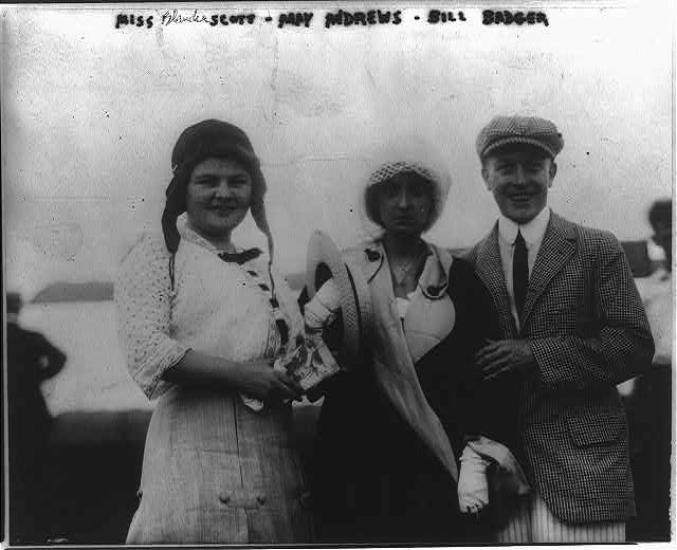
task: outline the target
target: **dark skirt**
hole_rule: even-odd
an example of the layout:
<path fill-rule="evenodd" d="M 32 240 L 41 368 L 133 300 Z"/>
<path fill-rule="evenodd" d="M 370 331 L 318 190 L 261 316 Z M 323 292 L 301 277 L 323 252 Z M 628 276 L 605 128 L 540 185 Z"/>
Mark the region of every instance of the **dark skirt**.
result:
<path fill-rule="evenodd" d="M 312 485 L 312 497 L 320 541 L 337 543 L 463 543 L 472 535 L 472 525 L 458 511 L 456 483 L 440 462 L 400 417 L 367 375 L 341 374 L 328 391 L 319 420 Z"/>
<path fill-rule="evenodd" d="M 403 420 L 379 389 L 368 363 L 359 369 L 338 375 L 328 388 L 319 421 L 312 478 L 312 496 L 320 540 L 327 542 L 412 542 L 449 545 L 489 541 L 496 522 L 491 506 L 477 518 L 459 514 L 456 483 L 436 457 Z M 500 338 L 500 331 L 492 297 L 466 261 L 455 258 L 449 274 L 448 292 L 454 304 L 456 317 L 452 332 L 415 364 L 419 382 L 429 404 L 442 423 L 455 453 L 461 453 L 466 435 L 481 434 L 507 445 L 520 461 L 518 418 L 520 378 L 506 375 L 489 384 L 482 382 L 481 373 L 474 363 L 475 353 L 490 339 Z"/>

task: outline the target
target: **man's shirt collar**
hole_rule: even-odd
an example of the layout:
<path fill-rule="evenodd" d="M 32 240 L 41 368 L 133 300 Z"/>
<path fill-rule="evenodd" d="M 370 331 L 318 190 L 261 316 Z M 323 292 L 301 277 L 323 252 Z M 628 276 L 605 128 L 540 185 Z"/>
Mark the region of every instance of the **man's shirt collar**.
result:
<path fill-rule="evenodd" d="M 502 214 L 499 217 L 498 223 L 500 236 L 506 242 L 512 245 L 516 238 L 518 230 L 520 231 L 527 244 L 530 245 L 541 241 L 547 228 L 550 219 L 551 209 L 546 206 L 536 217 L 526 224 L 520 225 L 509 219 Z"/>

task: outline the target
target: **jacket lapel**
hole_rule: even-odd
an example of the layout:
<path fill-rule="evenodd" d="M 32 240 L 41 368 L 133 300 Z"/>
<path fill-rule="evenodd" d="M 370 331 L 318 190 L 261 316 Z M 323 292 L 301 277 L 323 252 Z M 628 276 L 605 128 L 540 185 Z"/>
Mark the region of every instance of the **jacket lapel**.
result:
<path fill-rule="evenodd" d="M 501 326 L 507 327 L 508 337 L 517 337 L 517 328 L 511 310 L 498 242 L 498 222 L 486 238 L 479 243 L 477 252 L 476 269 L 478 275 L 493 297 L 501 322 Z"/>
<path fill-rule="evenodd" d="M 363 268 L 363 273 L 368 283 L 370 283 L 382 267 L 385 261 L 385 253 L 380 242 L 371 242 L 366 244 L 358 253 L 358 258 Z"/>
<path fill-rule="evenodd" d="M 576 248 L 576 236 L 572 227 L 562 218 L 552 213 L 551 218 L 536 259 L 529 282 L 529 286 L 523 312 L 521 325 L 525 328 L 528 317 L 531 313 L 536 302 L 543 293 L 551 280 L 564 266 L 575 252 Z"/>

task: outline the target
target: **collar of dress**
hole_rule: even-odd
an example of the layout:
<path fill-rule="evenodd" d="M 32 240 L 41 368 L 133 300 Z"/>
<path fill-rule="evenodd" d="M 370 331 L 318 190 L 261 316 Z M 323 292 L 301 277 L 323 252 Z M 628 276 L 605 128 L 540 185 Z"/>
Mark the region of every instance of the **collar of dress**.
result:
<path fill-rule="evenodd" d="M 432 300 L 440 299 L 445 296 L 448 285 L 448 274 L 453 262 L 453 257 L 449 251 L 424 241 L 427 248 L 427 255 L 424 268 L 418 282 L 419 287 L 424 296 Z M 368 281 L 372 280 L 383 267 L 387 260 L 386 252 L 382 240 L 377 240 L 365 244 L 364 249 L 365 269 Z"/>
<path fill-rule="evenodd" d="M 192 226 L 188 218 L 187 213 L 183 212 L 177 219 L 176 223 L 177 229 L 182 239 L 193 244 L 203 247 L 217 255 L 223 252 L 241 252 L 240 248 L 234 246 L 233 250 L 226 251 L 218 249 L 208 240 L 199 234 Z"/>

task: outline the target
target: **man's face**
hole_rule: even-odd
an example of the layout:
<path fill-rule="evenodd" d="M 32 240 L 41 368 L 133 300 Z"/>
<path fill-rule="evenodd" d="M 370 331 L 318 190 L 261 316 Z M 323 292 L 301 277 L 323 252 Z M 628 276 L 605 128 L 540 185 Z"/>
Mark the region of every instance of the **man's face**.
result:
<path fill-rule="evenodd" d="M 483 161 L 482 176 L 488 189 L 492 192 L 502 214 L 516 223 L 521 224 L 527 223 L 536 217 L 547 204 L 547 194 L 556 173 L 557 166 L 551 158 L 545 156 L 538 150 L 526 147 L 494 152 Z"/>
<path fill-rule="evenodd" d="M 662 220 L 653 225 L 654 232 L 653 241 L 664 250 L 666 268 L 671 271 L 672 269 L 672 219 L 667 220 Z"/>

